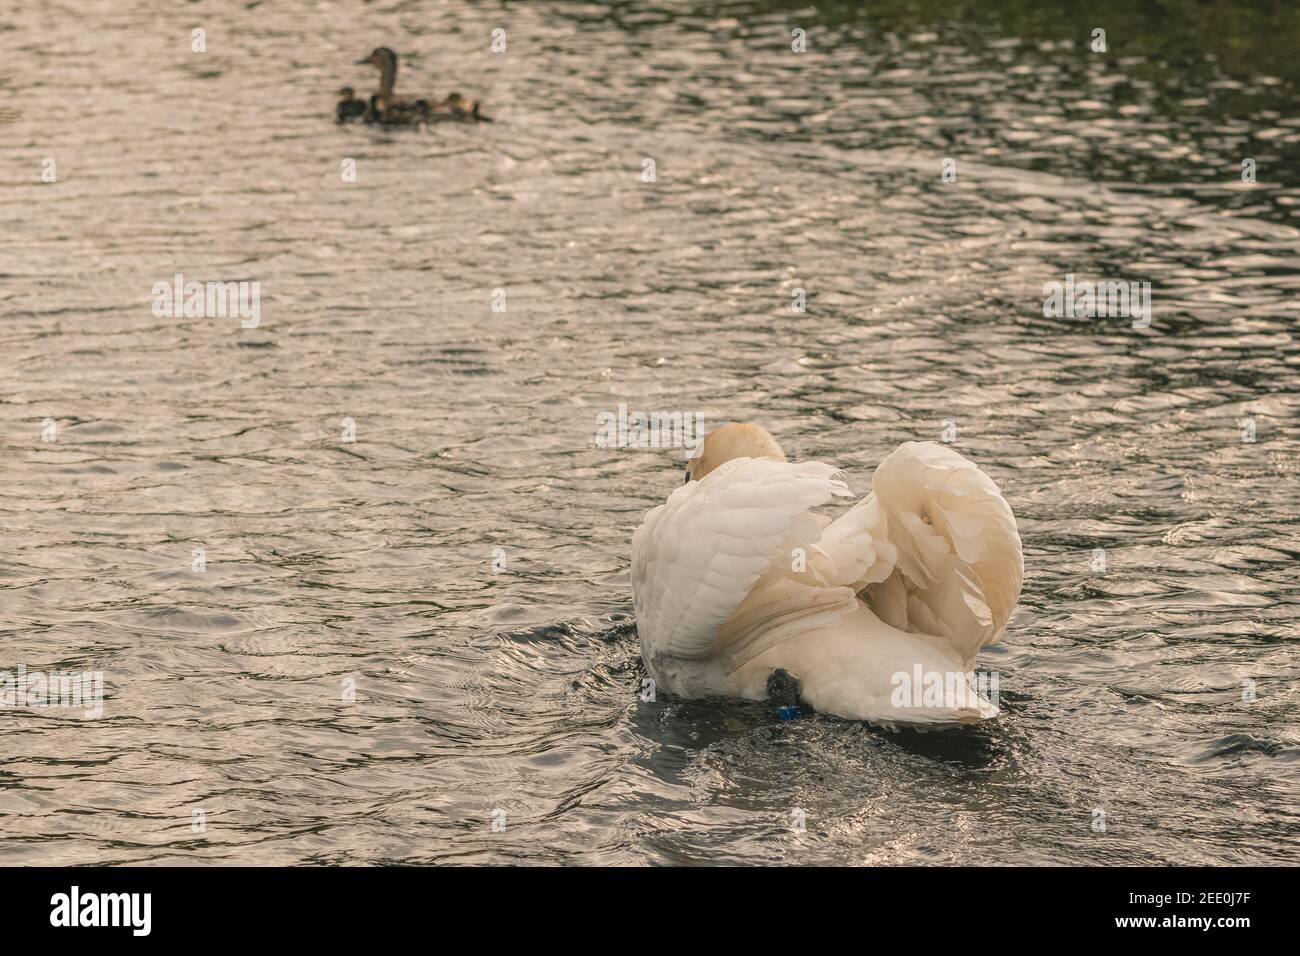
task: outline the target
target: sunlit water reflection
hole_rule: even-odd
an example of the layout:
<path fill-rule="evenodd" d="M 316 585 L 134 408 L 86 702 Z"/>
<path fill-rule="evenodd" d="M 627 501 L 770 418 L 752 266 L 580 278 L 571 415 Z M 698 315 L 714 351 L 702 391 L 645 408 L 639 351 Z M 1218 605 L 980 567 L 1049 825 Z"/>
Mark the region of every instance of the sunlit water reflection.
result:
<path fill-rule="evenodd" d="M 1 405 L 0 667 L 104 671 L 108 697 L 101 720 L 41 709 L 0 711 L 7 757 L 0 778 L 0 862 L 232 862 L 1297 863 L 1297 597 L 1300 350 L 1296 348 L 1300 111 L 1275 24 L 1233 18 L 1260 50 L 1254 62 L 1116 8 L 1106 57 L 1088 52 L 1089 23 L 997 5 L 972 22 L 937 4 L 887 4 L 875 19 L 774 4 L 167 3 L 58 1 L 0 13 L 0 302 L 7 389 Z M 998 481 L 1020 520 L 1028 576 L 1005 642 L 980 659 L 1001 674 L 1002 717 L 961 733 L 891 734 L 823 717 L 778 724 L 762 704 L 639 699 L 641 667 L 626 573 L 631 530 L 681 479 L 674 454 L 594 448 L 596 415 L 619 405 L 764 422 L 794 455 L 836 462 L 859 492 L 884 453 L 955 423 L 956 445 Z M 354 59 L 383 43 L 405 54 L 399 87 L 482 96 L 496 124 L 396 133 L 331 123 L 335 89 L 375 81 Z M 1068 274 L 1152 282 L 1154 323 L 1042 317 L 1043 286 Z M 154 317 L 150 289 L 175 275 L 262 283 L 262 320 Z M 791 27 L 808 29 L 809 53 L 790 53 Z M 1242 157 L 1257 159 L 1258 185 L 1241 182 Z M 206 28 L 208 52 L 189 52 L 193 27 Z M 507 29 L 507 53 L 487 47 L 495 27 Z M 790 310 L 795 288 L 808 290 L 807 314 Z M 357 160 L 357 183 L 341 182 L 343 159 Z M 957 181 L 940 181 L 943 158 L 956 158 Z"/>

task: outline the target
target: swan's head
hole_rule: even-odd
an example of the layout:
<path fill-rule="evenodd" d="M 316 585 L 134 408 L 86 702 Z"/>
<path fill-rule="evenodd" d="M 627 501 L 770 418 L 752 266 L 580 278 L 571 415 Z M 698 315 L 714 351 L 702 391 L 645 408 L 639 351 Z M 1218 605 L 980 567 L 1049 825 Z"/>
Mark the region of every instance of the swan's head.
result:
<path fill-rule="evenodd" d="M 711 431 L 704 439 L 697 455 L 689 460 L 686 472 L 686 481 L 701 479 L 727 461 L 737 458 L 768 458 L 785 462 L 786 456 L 776 441 L 763 427 L 749 423 L 727 423 Z"/>

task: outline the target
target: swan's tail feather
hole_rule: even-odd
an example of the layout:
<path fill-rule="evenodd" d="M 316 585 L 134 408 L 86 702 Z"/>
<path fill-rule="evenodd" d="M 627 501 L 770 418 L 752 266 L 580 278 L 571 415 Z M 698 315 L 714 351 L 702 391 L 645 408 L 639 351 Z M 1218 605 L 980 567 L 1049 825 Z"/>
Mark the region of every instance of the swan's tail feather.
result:
<path fill-rule="evenodd" d="M 758 699 L 765 695 L 766 682 L 777 667 L 800 680 L 800 698 L 815 710 L 890 726 L 942 726 L 973 723 L 998 716 L 997 685 L 992 675 L 976 673 L 948 643 L 923 633 L 906 633 L 879 620 L 871 608 L 860 603 L 854 612 L 841 616 L 840 620 L 768 649 L 745 663 L 739 676 L 748 696 Z"/>

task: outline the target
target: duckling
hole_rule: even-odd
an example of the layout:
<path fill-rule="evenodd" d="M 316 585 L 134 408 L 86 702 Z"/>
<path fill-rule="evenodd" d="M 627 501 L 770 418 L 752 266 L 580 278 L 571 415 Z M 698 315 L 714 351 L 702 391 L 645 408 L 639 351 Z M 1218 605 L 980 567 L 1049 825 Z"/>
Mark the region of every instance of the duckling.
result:
<path fill-rule="evenodd" d="M 344 123 L 350 120 L 365 116 L 369 107 L 366 101 L 355 97 L 353 87 L 344 87 L 338 92 L 341 98 L 336 108 L 337 123 Z"/>
<path fill-rule="evenodd" d="M 447 118 L 462 121 L 492 122 L 491 118 L 480 114 L 480 101 L 463 97 L 459 92 L 452 92 L 442 104 L 437 104 L 438 109 L 447 114 Z"/>
<path fill-rule="evenodd" d="M 441 102 L 424 99 L 412 99 L 397 96 L 394 91 L 398 57 L 394 51 L 386 47 L 378 47 L 369 56 L 356 62 L 376 66 L 380 71 L 380 86 L 376 121 L 388 125 L 400 125 L 448 119 L 457 119 L 467 121 L 488 120 L 480 114 L 477 101 L 468 100 L 456 93 L 451 94 L 446 100 Z"/>

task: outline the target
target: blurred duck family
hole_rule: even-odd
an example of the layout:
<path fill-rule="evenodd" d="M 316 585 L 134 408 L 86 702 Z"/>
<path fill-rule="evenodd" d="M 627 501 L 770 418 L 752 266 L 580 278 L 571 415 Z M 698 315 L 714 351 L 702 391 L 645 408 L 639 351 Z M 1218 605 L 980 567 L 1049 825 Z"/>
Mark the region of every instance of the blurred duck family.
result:
<path fill-rule="evenodd" d="M 395 92 L 398 59 L 396 53 L 387 47 L 379 47 L 356 63 L 373 65 L 380 70 L 379 90 L 366 99 L 357 97 L 353 87 L 345 87 L 340 90 L 340 100 L 336 108 L 336 116 L 339 124 L 360 119 L 368 124 L 388 126 L 413 126 L 437 122 L 491 122 L 490 118 L 481 114 L 479 101 L 464 97 L 458 92 L 449 93 L 445 99 L 403 97 Z"/>

